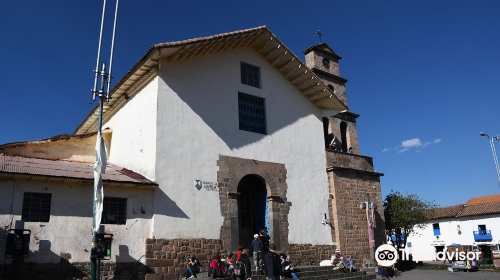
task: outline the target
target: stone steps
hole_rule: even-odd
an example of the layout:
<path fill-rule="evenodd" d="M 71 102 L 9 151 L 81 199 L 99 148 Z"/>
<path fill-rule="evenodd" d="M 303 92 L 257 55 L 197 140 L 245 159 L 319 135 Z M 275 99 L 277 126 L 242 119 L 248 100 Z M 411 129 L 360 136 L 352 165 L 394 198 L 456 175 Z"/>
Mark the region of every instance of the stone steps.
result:
<path fill-rule="evenodd" d="M 376 279 L 376 275 L 373 273 L 368 273 L 364 271 L 352 272 L 343 273 L 342 271 L 338 270 L 333 270 L 331 266 L 327 267 L 313 266 L 309 266 L 305 267 L 295 267 L 296 272 L 300 279 L 301 280 L 328 280 L 332 279 L 345 280 L 365 280 Z M 201 272 L 195 280 L 208 280 L 210 279 L 207 272 Z M 252 280 L 266 280 L 266 276 L 262 275 L 256 275 L 254 270 L 252 273 Z M 217 278 L 223 280 L 233 280 L 230 278 Z"/>

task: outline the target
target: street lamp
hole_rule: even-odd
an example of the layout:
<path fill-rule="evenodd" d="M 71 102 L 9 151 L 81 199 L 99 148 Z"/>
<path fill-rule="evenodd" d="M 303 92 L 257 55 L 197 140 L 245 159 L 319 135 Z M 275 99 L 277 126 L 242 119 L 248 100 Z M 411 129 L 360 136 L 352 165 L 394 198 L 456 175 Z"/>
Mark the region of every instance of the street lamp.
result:
<path fill-rule="evenodd" d="M 499 185 L 500 183 L 500 170 L 497 157 L 496 154 L 496 152 L 493 140 L 500 140 L 500 137 L 495 136 L 495 137 L 490 138 L 486 133 L 482 132 L 479 133 L 481 134 L 479 135 L 488 137 L 492 151 L 495 164 L 497 173 L 499 180 Z"/>

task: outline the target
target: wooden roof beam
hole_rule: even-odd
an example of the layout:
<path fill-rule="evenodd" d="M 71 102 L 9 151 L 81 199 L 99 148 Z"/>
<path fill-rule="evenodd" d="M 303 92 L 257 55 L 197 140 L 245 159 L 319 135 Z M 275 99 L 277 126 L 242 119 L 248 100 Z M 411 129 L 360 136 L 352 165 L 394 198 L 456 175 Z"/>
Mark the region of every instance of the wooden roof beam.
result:
<path fill-rule="evenodd" d="M 312 78 L 307 79 L 297 86 L 298 89 L 300 89 L 304 87 L 310 82 L 314 80 L 314 77 L 310 77 Z"/>
<path fill-rule="evenodd" d="M 325 92 L 326 92 L 326 88 L 324 89 L 323 89 L 319 91 L 318 91 L 309 97 L 310 102 L 311 101 L 316 99 L 322 94 Z"/>
<path fill-rule="evenodd" d="M 287 53 L 288 55 L 288 51 L 286 51 L 282 53 L 275 58 L 271 63 L 272 66 L 275 66 Z"/>
<path fill-rule="evenodd" d="M 197 48 L 196 47 L 200 44 L 195 44 L 197 43 L 193 44 L 193 48 L 192 46 L 187 52 L 186 51 L 184 55 L 182 55 L 178 58 L 179 60 L 184 58 L 188 56 L 191 52 L 192 53 L 193 50 Z"/>
<path fill-rule="evenodd" d="M 258 48 L 257 53 L 259 53 L 264 50 L 267 46 L 273 39 L 273 37 L 272 37 L 269 39 Z"/>
<path fill-rule="evenodd" d="M 211 44 L 207 45 L 206 49 L 205 47 L 204 49 L 200 54 L 200 55 L 204 55 L 205 54 L 210 53 L 210 51 L 212 51 L 214 47 L 218 44 L 217 40 L 213 40 L 212 39 Z"/>
<path fill-rule="evenodd" d="M 220 40 L 215 40 L 219 44 L 215 44 L 212 48 L 206 53 L 209 54 L 215 51 L 216 52 L 218 52 L 223 45 L 223 43 L 227 41 L 229 37 L 226 37 L 219 41 Z"/>
<path fill-rule="evenodd" d="M 290 64 L 291 63 L 295 60 L 295 57 L 293 57 L 281 66 L 279 67 L 278 71 L 281 72 L 285 70 Z"/>
<path fill-rule="evenodd" d="M 298 65 L 289 71 L 285 74 L 285 78 L 287 78 L 291 76 L 295 71 L 301 68 L 302 64 L 300 64 Z"/>
<path fill-rule="evenodd" d="M 315 106 L 317 106 L 323 103 L 329 99 L 334 95 L 331 94 L 327 96 L 322 98 L 314 103 Z"/>
<path fill-rule="evenodd" d="M 237 36 L 232 38 L 233 44 L 243 37 L 243 35 L 239 35 Z M 220 51 L 225 51 L 223 50 L 230 49 L 228 48 L 232 45 L 230 44 L 231 40 L 230 39 L 230 42 L 224 46 Z"/>
<path fill-rule="evenodd" d="M 248 39 L 252 37 L 253 34 L 249 33 L 251 34 L 247 34 L 247 35 L 242 37 L 241 39 L 236 41 L 231 45 L 230 49 L 238 48 L 239 47 L 243 45 L 244 45 L 245 42 L 248 42 Z"/>
<path fill-rule="evenodd" d="M 264 57 L 266 60 L 270 58 L 275 52 L 277 50 L 282 46 L 280 45 L 278 45 L 278 46 L 274 48 L 266 54 L 265 53 Z"/>
<path fill-rule="evenodd" d="M 318 84 L 315 84 L 311 86 L 302 92 L 304 94 L 302 95 L 307 95 L 315 90 L 313 89 L 320 85 L 320 83 L 316 83 Z"/>
<path fill-rule="evenodd" d="M 172 58 L 173 55 L 172 55 L 169 57 L 169 61 L 173 62 L 174 61 L 180 58 L 181 55 L 186 51 L 192 48 L 194 46 L 192 45 L 187 45 L 183 47 L 178 51 L 176 56 Z"/>
<path fill-rule="evenodd" d="M 299 81 L 302 77 L 308 73 L 308 70 L 305 70 L 305 71 L 301 73 L 290 82 L 293 84 L 294 84 Z"/>

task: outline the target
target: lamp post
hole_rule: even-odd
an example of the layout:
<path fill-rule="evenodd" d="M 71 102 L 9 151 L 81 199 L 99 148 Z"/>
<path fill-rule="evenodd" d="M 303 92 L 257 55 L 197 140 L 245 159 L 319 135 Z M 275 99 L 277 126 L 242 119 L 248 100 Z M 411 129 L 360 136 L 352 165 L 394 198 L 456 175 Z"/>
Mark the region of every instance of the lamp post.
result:
<path fill-rule="evenodd" d="M 495 137 L 490 138 L 486 133 L 482 132 L 479 133 L 481 134 L 479 135 L 488 137 L 492 151 L 493 156 L 496 168 L 498 179 L 499 177 L 499 185 L 500 183 L 500 170 L 498 161 L 494 144 L 493 140 L 500 140 L 500 137 L 495 136 Z"/>

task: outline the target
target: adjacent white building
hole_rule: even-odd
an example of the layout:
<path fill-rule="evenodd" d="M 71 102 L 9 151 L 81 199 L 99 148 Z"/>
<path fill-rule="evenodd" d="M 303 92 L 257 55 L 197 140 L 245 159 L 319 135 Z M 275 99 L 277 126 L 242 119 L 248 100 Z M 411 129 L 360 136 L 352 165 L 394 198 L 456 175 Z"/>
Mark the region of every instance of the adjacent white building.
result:
<path fill-rule="evenodd" d="M 438 208 L 435 212 L 434 218 L 430 221 L 424 229 L 419 230 L 408 238 L 408 243 L 413 253 L 423 251 L 432 254 L 436 252 L 444 251 L 446 246 L 450 246 L 455 244 L 462 245 L 471 246 L 471 249 L 477 249 L 482 251 L 485 257 L 490 257 L 491 247 L 500 245 L 500 195 L 491 195 L 487 196 L 471 198 L 466 204 L 460 204 L 452 206 Z"/>

